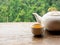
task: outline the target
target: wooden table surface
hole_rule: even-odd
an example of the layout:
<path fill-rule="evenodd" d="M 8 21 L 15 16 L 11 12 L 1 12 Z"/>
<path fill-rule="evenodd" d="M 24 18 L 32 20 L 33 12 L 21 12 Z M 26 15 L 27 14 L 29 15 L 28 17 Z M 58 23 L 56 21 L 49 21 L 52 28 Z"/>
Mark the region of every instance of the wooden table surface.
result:
<path fill-rule="evenodd" d="M 18 23 L 0 23 L 0 45 L 60 45 L 60 36 L 50 35 L 51 36 L 48 35 L 42 38 L 38 38 L 34 37 L 31 31 L 31 26 L 35 23 L 37 22 L 22 22 L 24 23 L 20 22 Z M 46 35 L 46 34 L 45 33 L 45 35 Z"/>

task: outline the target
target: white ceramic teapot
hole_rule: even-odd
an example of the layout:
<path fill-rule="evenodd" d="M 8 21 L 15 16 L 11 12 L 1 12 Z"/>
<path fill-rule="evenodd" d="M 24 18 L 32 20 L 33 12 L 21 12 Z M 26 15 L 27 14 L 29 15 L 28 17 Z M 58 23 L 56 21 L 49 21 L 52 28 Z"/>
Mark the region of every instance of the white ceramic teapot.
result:
<path fill-rule="evenodd" d="M 49 12 L 42 16 L 42 17 L 37 14 L 38 13 L 33 13 L 33 14 L 35 17 L 37 21 L 38 22 L 46 29 L 53 31 L 54 30 L 55 31 L 60 30 L 60 11 L 52 11 L 50 12 Z"/>

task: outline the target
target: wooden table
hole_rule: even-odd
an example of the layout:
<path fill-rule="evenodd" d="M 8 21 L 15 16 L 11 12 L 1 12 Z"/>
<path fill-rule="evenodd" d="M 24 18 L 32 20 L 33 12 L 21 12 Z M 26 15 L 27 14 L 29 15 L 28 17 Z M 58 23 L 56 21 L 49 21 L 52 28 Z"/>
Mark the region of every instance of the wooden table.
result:
<path fill-rule="evenodd" d="M 20 22 L 18 23 L 0 23 L 0 45 L 60 45 L 60 36 L 50 35 L 48 35 L 42 38 L 38 38 L 34 37 L 31 31 L 31 26 L 35 23 L 37 22 L 22 22 L 24 23 Z M 46 34 L 45 33 L 45 35 L 46 35 Z"/>

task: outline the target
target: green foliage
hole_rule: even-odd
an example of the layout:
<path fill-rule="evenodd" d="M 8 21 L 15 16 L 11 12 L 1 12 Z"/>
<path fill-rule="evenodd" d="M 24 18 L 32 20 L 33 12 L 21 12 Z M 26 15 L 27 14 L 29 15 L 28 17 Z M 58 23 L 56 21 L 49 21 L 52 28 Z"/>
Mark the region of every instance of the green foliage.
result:
<path fill-rule="evenodd" d="M 59 10 L 60 10 L 60 6 L 59 3 L 60 5 L 60 0 L 0 0 L 0 22 L 34 22 L 35 20 L 35 19 L 32 14 L 32 13 L 36 12 L 37 13 L 41 16 L 42 16 L 47 12 L 49 7 L 55 7 Z"/>

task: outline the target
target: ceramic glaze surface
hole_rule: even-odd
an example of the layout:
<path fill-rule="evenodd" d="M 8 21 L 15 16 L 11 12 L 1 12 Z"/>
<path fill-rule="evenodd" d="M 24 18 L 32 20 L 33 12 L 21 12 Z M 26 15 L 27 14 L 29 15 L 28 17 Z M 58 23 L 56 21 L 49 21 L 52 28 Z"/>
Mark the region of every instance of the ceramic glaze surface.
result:
<path fill-rule="evenodd" d="M 47 13 L 43 16 L 41 18 L 38 14 L 34 13 L 34 17 L 35 16 L 37 21 L 42 24 L 43 27 L 51 30 L 60 30 L 60 11 L 52 11 Z M 54 26 L 53 27 L 53 25 L 54 25 Z"/>

